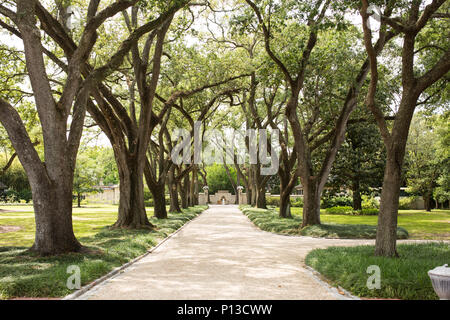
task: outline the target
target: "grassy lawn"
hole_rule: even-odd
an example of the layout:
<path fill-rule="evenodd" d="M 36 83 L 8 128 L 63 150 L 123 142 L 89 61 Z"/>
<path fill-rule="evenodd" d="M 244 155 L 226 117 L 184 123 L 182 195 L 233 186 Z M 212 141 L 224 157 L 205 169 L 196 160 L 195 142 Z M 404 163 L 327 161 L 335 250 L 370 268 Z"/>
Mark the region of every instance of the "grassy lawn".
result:
<path fill-rule="evenodd" d="M 0 299 L 4 299 L 16 297 L 62 297 L 72 292 L 66 286 L 66 282 L 70 274 L 66 273 L 67 267 L 71 265 L 80 266 L 82 286 L 87 284 L 107 273 L 113 269 L 143 254 L 160 241 L 205 210 L 207 206 L 199 206 L 187 209 L 182 214 L 169 214 L 169 218 L 165 220 L 160 220 L 153 218 L 153 211 L 150 207 L 147 211 L 150 221 L 158 227 L 154 231 L 141 230 L 122 230 L 110 229 L 106 226 L 112 225 L 117 217 L 117 206 L 96 205 L 74 210 L 73 219 L 75 234 L 82 244 L 94 250 L 92 254 L 71 254 L 41 258 L 29 253 L 27 249 L 32 245 L 34 237 L 34 219 L 32 207 L 26 206 L 8 206 L 0 207 L 0 226 L 18 226 L 23 228 L 16 232 L 0 233 Z"/>
<path fill-rule="evenodd" d="M 409 239 L 450 240 L 450 210 L 432 210 L 430 213 L 423 210 L 399 210 L 398 225 L 407 230 L 409 234 Z M 324 223 L 354 224 L 377 226 L 378 216 L 361 216 L 339 215 L 328 215 L 322 212 L 321 217 L 321 221 Z M 302 208 L 292 208 L 292 211 L 295 216 L 301 217 L 302 212 Z"/>
<path fill-rule="evenodd" d="M 361 297 L 416 300 L 417 299 L 438 299 L 432 287 L 431 281 L 426 272 L 450 261 L 450 245 L 443 243 L 427 243 L 423 244 L 404 244 L 398 245 L 399 258 L 385 258 L 373 256 L 374 246 L 342 247 L 332 247 L 325 249 L 317 249 L 310 252 L 306 258 L 306 263 L 326 277 L 332 284 L 339 285 L 353 294 Z M 368 289 L 367 284 L 368 277 L 367 268 L 371 265 L 380 266 L 381 276 L 381 289 Z"/>
<path fill-rule="evenodd" d="M 241 210 L 246 214 L 253 223 L 263 230 L 282 234 L 299 235 L 315 237 L 334 238 L 357 239 L 372 239 L 376 237 L 376 223 L 372 225 L 366 224 L 363 219 L 358 222 L 349 223 L 345 220 L 339 221 L 330 221 L 322 220 L 323 224 L 316 226 L 312 226 L 300 229 L 302 221 L 301 215 L 297 210 L 293 210 L 293 219 L 285 219 L 279 218 L 277 209 L 258 209 L 245 206 L 241 206 Z M 403 227 L 398 227 L 397 238 L 404 239 L 408 238 L 408 233 Z M 354 218 L 354 216 L 338 216 L 341 217 Z M 337 217 L 335 215 L 330 217 Z"/>

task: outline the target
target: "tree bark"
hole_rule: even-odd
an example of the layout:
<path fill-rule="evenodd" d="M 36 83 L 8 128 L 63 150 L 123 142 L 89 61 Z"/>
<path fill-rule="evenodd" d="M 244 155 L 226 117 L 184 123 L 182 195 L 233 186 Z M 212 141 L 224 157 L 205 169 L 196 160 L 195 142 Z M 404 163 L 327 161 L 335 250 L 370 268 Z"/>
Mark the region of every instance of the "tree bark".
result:
<path fill-rule="evenodd" d="M 377 230 L 375 255 L 380 256 L 395 257 L 399 256 L 396 249 L 397 231 L 397 219 L 401 181 L 401 161 L 399 164 L 394 152 L 388 152 L 380 203 L 380 212 L 378 218 L 378 225 Z"/>
<path fill-rule="evenodd" d="M 256 207 L 258 208 L 267 209 L 266 199 L 265 194 L 265 188 L 261 189 L 259 188 L 257 189 L 256 202 Z"/>
<path fill-rule="evenodd" d="M 192 207 L 193 205 L 193 186 L 194 188 L 193 182 L 193 178 L 191 179 L 188 173 L 187 177 L 186 186 L 185 184 L 186 190 L 187 201 L 188 207 Z"/>
<path fill-rule="evenodd" d="M 156 185 L 151 188 L 152 196 L 153 194 L 154 204 L 154 216 L 159 219 L 167 219 L 167 214 L 165 196 L 165 188 L 164 184 L 162 185 Z"/>
<path fill-rule="evenodd" d="M 181 208 L 185 209 L 188 208 L 188 205 L 186 191 L 184 186 L 181 182 L 178 187 L 179 195 L 180 193 L 181 204 Z"/>
<path fill-rule="evenodd" d="M 198 166 L 196 165 L 195 164 L 193 169 L 194 183 L 194 205 L 198 205 L 199 203 L 199 189 L 198 172 Z"/>
<path fill-rule="evenodd" d="M 291 210 L 290 197 L 290 192 L 285 192 L 280 192 L 280 210 L 279 214 L 280 218 L 292 218 Z"/>
<path fill-rule="evenodd" d="M 255 188 L 256 192 L 256 200 L 255 200 L 257 209 L 258 208 L 267 209 L 266 196 L 266 181 L 265 177 L 261 177 L 259 174 L 259 168 L 258 168 L 255 173 L 256 173 L 256 180 L 255 178 L 256 184 Z"/>
<path fill-rule="evenodd" d="M 302 228 L 307 226 L 320 224 L 320 204 L 321 192 L 319 192 L 317 183 L 313 179 L 307 178 L 306 179 L 302 178 L 301 180 L 303 185 L 304 195 L 303 215 Z"/>
<path fill-rule="evenodd" d="M 190 180 L 189 193 L 189 206 L 192 207 L 196 205 L 198 205 L 198 182 L 197 165 L 194 165 L 192 169 L 192 179 Z"/>
<path fill-rule="evenodd" d="M 72 194 L 70 178 L 62 178 L 53 184 L 30 182 L 32 191 L 36 225 L 35 241 L 31 249 L 41 255 L 45 256 L 79 251 L 83 248 L 74 235 L 72 223 Z"/>
<path fill-rule="evenodd" d="M 249 186 L 246 191 L 246 199 L 247 205 L 252 205 L 252 198 L 253 200 L 252 190 L 250 186 Z"/>
<path fill-rule="evenodd" d="M 425 210 L 428 212 L 431 212 L 431 195 L 427 193 L 426 192 L 423 196 Z"/>
<path fill-rule="evenodd" d="M 296 178 L 291 178 L 282 168 L 279 172 L 280 182 L 280 210 L 279 214 L 280 218 L 292 218 L 291 210 L 290 197 L 292 191 L 295 186 L 295 182 Z"/>
<path fill-rule="evenodd" d="M 182 201 L 182 208 L 185 209 L 189 207 L 189 174 L 188 174 L 184 177 L 183 182 L 184 183 L 180 183 L 180 194 Z"/>
<path fill-rule="evenodd" d="M 120 197 L 118 218 L 113 226 L 119 228 L 139 229 L 140 228 L 150 228 L 154 227 L 149 221 L 146 213 L 144 201 L 143 169 L 143 164 L 138 164 L 131 160 L 124 164 L 117 160 L 120 179 Z"/>
<path fill-rule="evenodd" d="M 180 213 L 182 212 L 179 204 L 177 188 L 177 184 L 175 180 L 174 174 L 175 170 L 175 166 L 173 166 L 169 169 L 168 176 L 168 186 L 170 197 L 170 207 L 169 212 Z"/>

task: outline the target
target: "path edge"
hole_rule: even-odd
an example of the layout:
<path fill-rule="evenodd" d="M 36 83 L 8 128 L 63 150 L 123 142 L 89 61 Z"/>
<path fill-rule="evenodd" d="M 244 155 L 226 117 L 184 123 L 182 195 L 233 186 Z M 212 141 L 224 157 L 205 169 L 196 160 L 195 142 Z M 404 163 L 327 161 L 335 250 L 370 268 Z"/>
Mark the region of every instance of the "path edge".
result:
<path fill-rule="evenodd" d="M 322 278 L 325 278 L 322 274 L 313 268 L 307 265 L 305 265 L 305 269 L 312 278 L 328 291 L 335 296 L 337 300 L 360 300 L 362 299 L 352 294 L 351 293 L 340 286 L 335 286 L 323 280 Z M 339 291 L 343 292 L 343 294 L 339 292 Z"/>
<path fill-rule="evenodd" d="M 362 300 L 356 296 L 351 294 L 351 293 L 340 286 L 334 286 L 323 280 L 325 277 L 319 272 L 308 265 L 304 264 L 304 268 L 307 274 L 317 282 L 321 286 L 331 294 L 336 297 L 336 300 Z M 247 219 L 255 229 L 261 232 L 265 233 L 269 233 L 273 235 L 285 236 L 290 237 L 297 237 L 317 239 L 327 239 L 325 238 L 315 237 L 299 235 L 285 234 L 267 231 L 262 229 L 253 222 L 247 215 L 243 213 L 239 206 L 238 209 Z M 371 239 L 360 239 L 363 240 L 373 240 Z M 343 294 L 339 293 L 340 290 Z M 347 239 L 341 239 L 344 240 L 349 240 Z M 308 253 L 312 251 L 311 249 Z"/>
<path fill-rule="evenodd" d="M 168 240 L 174 236 L 182 230 L 188 225 L 195 220 L 207 210 L 211 208 L 208 205 L 208 207 L 192 219 L 186 222 L 185 224 L 162 240 L 155 246 L 151 248 L 146 252 L 140 256 L 139 256 L 128 262 L 114 269 L 105 275 L 95 280 L 72 293 L 63 297 L 61 300 L 74 300 L 87 292 L 96 286 L 108 280 L 117 274 L 143 258 L 147 256 L 153 252 Z"/>

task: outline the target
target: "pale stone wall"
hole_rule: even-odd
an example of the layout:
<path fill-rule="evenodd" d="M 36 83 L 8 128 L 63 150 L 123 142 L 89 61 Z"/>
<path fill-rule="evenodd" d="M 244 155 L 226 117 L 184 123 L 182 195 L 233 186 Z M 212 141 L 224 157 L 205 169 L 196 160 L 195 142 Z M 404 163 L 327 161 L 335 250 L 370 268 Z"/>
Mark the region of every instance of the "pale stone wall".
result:
<path fill-rule="evenodd" d="M 119 204 L 120 196 L 120 190 L 118 184 L 117 186 L 105 187 L 98 187 L 104 190 L 102 191 L 104 192 L 94 193 L 93 193 L 86 195 L 86 200 L 90 203 L 94 203 L 115 204 Z"/>
<path fill-rule="evenodd" d="M 207 194 L 205 193 L 199 193 L 199 205 L 206 205 L 207 203 Z"/>
<path fill-rule="evenodd" d="M 422 197 L 418 197 L 413 204 L 411 209 L 420 210 L 424 210 L 425 208 L 425 206 L 424 201 Z"/>
<path fill-rule="evenodd" d="M 239 197 L 239 205 L 246 204 L 247 204 L 247 194 L 245 193 L 241 193 Z"/>
<path fill-rule="evenodd" d="M 236 196 L 225 190 L 219 190 L 216 194 L 212 195 L 210 195 L 210 200 L 211 204 L 223 204 L 227 205 L 230 204 L 234 204 L 236 200 Z"/>

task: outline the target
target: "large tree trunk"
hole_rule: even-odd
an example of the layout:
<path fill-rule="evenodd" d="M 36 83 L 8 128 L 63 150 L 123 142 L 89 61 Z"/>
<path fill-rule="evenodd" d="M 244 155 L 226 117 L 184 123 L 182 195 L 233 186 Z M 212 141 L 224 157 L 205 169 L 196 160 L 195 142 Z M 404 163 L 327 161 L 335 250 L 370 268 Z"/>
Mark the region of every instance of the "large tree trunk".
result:
<path fill-rule="evenodd" d="M 256 187 L 256 200 L 255 200 L 257 209 L 258 208 L 267 209 L 266 198 L 265 190 L 266 192 L 265 184 L 263 183 L 258 183 Z"/>
<path fill-rule="evenodd" d="M 118 218 L 113 226 L 119 228 L 128 228 L 132 229 L 147 228 L 152 228 L 153 226 L 149 221 L 146 213 L 144 201 L 143 169 L 143 164 L 136 164 L 135 161 L 128 161 L 127 164 L 122 164 L 121 161 L 117 161 L 120 181 L 120 198 Z"/>
<path fill-rule="evenodd" d="M 252 205 L 253 193 L 251 187 L 249 186 L 246 191 L 246 199 L 247 205 Z"/>
<path fill-rule="evenodd" d="M 280 209 L 279 214 L 280 218 L 292 218 L 291 210 L 290 197 L 290 192 L 280 192 Z"/>
<path fill-rule="evenodd" d="M 301 179 L 303 187 L 304 193 L 303 215 L 302 228 L 307 226 L 316 225 L 320 224 L 320 204 L 321 192 L 319 192 L 317 184 L 314 180 L 311 180 L 308 178 L 304 179 Z"/>
<path fill-rule="evenodd" d="M 428 212 L 431 212 L 431 195 L 429 193 L 425 193 L 423 196 L 425 210 Z"/>
<path fill-rule="evenodd" d="M 380 212 L 378 218 L 378 225 L 377 230 L 375 255 L 380 256 L 396 257 L 398 254 L 396 249 L 397 231 L 397 219 L 401 181 L 401 165 L 393 154 L 397 152 L 388 152 L 386 166 L 383 183 L 380 204 Z"/>
<path fill-rule="evenodd" d="M 190 207 L 192 206 L 191 187 L 191 180 L 189 174 L 187 174 L 184 179 L 184 185 L 186 198 L 187 206 Z"/>
<path fill-rule="evenodd" d="M 290 179 L 289 175 L 286 174 L 280 170 L 279 174 L 280 180 L 280 209 L 279 214 L 280 218 L 292 218 L 290 202 L 290 196 L 294 187 L 295 187 L 295 183 L 289 183 Z"/>
<path fill-rule="evenodd" d="M 146 159 L 145 163 L 144 174 L 145 179 L 147 183 L 147 185 L 153 196 L 154 204 L 154 216 L 159 219 L 167 219 L 167 214 L 165 196 L 165 179 L 166 175 L 162 172 L 158 173 L 164 176 L 159 177 L 157 182 L 152 173 L 149 161 Z"/>
<path fill-rule="evenodd" d="M 185 209 L 189 207 L 189 200 L 188 202 L 189 194 L 189 175 L 187 174 L 183 179 L 183 183 L 180 183 L 179 188 L 182 205 L 182 208 Z"/>
<path fill-rule="evenodd" d="M 165 186 L 163 183 L 162 185 L 158 185 L 152 186 L 151 191 L 153 196 L 154 202 L 154 216 L 159 219 L 167 219 L 167 214 L 165 196 Z"/>
<path fill-rule="evenodd" d="M 353 209 L 356 210 L 361 210 L 362 208 L 362 203 L 360 187 L 360 181 L 358 176 L 356 174 L 352 182 L 353 203 Z"/>
<path fill-rule="evenodd" d="M 252 188 L 252 192 L 251 205 L 255 207 L 257 206 L 257 191 L 255 185 L 253 185 Z"/>
<path fill-rule="evenodd" d="M 257 208 L 261 208 L 266 209 L 267 207 L 266 203 L 265 190 L 262 190 L 258 189 L 257 191 L 256 202 L 256 206 Z"/>
<path fill-rule="evenodd" d="M 176 184 L 172 183 L 169 188 L 170 196 L 170 205 L 169 212 L 176 213 L 181 213 L 182 211 L 180 207 L 179 201 L 178 197 L 177 186 Z"/>
<path fill-rule="evenodd" d="M 63 178 L 61 175 L 61 179 L 54 184 L 49 184 L 44 181 L 37 183 L 30 182 L 32 191 L 33 201 L 33 205 L 35 213 L 36 230 L 35 235 L 35 241 L 31 249 L 41 255 L 45 256 L 80 251 L 82 247 L 75 237 L 72 224 L 72 192 L 70 178 Z"/>
<path fill-rule="evenodd" d="M 188 207 L 187 200 L 187 196 L 185 190 L 185 189 L 182 183 L 180 182 L 178 185 L 178 190 L 180 195 L 181 203 L 181 208 L 185 209 L 186 208 Z"/>
<path fill-rule="evenodd" d="M 198 184 L 197 167 L 198 166 L 194 165 L 192 171 L 192 179 L 190 180 L 189 191 L 189 196 L 188 205 L 191 207 L 198 205 L 198 192 L 196 189 L 198 188 Z"/>
<path fill-rule="evenodd" d="M 175 168 L 176 167 L 172 166 L 169 171 L 168 174 L 168 186 L 170 198 L 170 207 L 169 212 L 180 213 L 182 212 L 179 204 L 178 197 L 177 184 L 174 176 Z"/>
<path fill-rule="evenodd" d="M 418 96 L 416 92 L 412 91 L 409 87 L 404 87 L 402 101 L 399 108 L 402 112 L 398 111 L 390 139 L 385 138 L 386 152 L 386 164 L 380 202 L 380 211 L 378 221 L 375 254 L 376 256 L 399 257 L 396 248 L 398 211 L 399 203 L 400 189 L 402 181 L 401 176 L 407 140 L 410 126 Z"/>
<path fill-rule="evenodd" d="M 261 176 L 261 170 L 259 165 L 254 166 L 254 172 L 255 192 L 256 190 L 255 199 L 256 197 L 255 202 L 257 208 L 267 209 L 266 198 L 266 181 L 267 181 L 264 176 Z"/>
<path fill-rule="evenodd" d="M 194 185 L 194 205 L 198 205 L 199 203 L 199 189 L 198 172 L 198 168 L 196 164 L 193 169 Z"/>
<path fill-rule="evenodd" d="M 256 189 L 255 170 L 255 165 L 251 164 L 249 167 L 249 175 L 248 179 L 249 195 L 250 204 L 253 206 L 256 206 L 256 193 L 257 193 Z"/>

